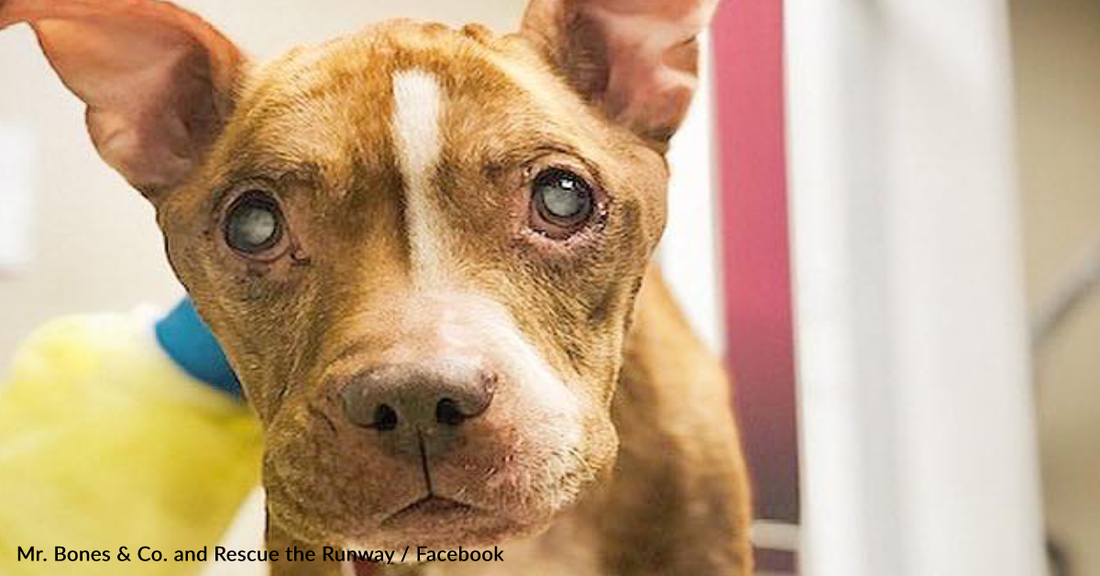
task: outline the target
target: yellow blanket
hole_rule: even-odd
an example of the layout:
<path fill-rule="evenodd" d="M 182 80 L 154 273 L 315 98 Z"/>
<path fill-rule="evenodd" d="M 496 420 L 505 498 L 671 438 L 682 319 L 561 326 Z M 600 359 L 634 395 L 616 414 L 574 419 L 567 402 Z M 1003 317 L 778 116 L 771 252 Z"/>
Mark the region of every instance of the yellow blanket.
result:
<path fill-rule="evenodd" d="M 127 315 L 85 315 L 52 321 L 30 338 L 8 368 L 6 382 L 0 384 L 0 575 L 196 575 L 204 566 L 198 562 L 178 563 L 172 560 L 176 551 L 212 548 L 233 518 L 244 497 L 259 483 L 261 440 L 258 422 L 245 405 L 196 381 L 178 368 L 156 344 L 150 316 L 138 313 Z M 70 551 L 106 551 L 109 561 L 56 561 L 58 545 Z M 165 555 L 166 562 L 141 562 L 136 552 L 146 546 Z M 43 561 L 17 560 L 19 548 L 26 552 L 31 546 L 42 551 Z M 121 546 L 131 554 L 130 562 L 118 560 Z"/>

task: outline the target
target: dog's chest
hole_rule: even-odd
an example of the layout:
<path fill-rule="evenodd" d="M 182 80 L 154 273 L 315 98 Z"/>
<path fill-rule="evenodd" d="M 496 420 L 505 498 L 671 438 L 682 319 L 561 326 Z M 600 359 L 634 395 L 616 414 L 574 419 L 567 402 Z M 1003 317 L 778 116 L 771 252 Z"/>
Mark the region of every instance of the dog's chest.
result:
<path fill-rule="evenodd" d="M 559 576 L 566 573 L 572 576 L 599 576 L 600 570 L 598 538 L 588 527 L 573 519 L 563 519 L 554 524 L 547 532 L 529 539 L 501 546 L 503 562 L 474 562 L 432 563 L 424 566 L 419 574 L 423 576 L 515 576 L 517 567 L 522 567 L 522 573 L 526 576 Z"/>

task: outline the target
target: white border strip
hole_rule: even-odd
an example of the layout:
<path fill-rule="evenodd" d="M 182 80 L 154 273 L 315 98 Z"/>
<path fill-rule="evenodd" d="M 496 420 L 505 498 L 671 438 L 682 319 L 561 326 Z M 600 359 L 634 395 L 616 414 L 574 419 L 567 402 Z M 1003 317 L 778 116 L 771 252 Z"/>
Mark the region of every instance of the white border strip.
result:
<path fill-rule="evenodd" d="M 693 327 L 714 353 L 724 353 L 725 341 L 723 298 L 722 294 L 720 236 L 721 208 L 719 204 L 714 135 L 714 109 L 712 57 L 708 35 L 700 35 L 700 79 L 689 114 L 673 140 L 668 156 L 671 173 L 669 186 L 668 225 L 661 244 L 660 259 L 666 280 Z"/>
<path fill-rule="evenodd" d="M 803 473 L 803 569 L 808 576 L 1034 576 L 1044 573 L 1037 465 L 1029 376 L 1011 126 L 1006 9 L 1002 1 L 904 0 L 795 0 L 785 4 L 792 235 Z"/>

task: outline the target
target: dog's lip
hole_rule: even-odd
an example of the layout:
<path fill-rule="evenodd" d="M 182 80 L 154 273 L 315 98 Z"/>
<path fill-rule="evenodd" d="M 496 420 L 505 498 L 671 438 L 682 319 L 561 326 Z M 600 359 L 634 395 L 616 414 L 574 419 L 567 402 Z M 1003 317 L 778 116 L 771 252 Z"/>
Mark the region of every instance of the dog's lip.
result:
<path fill-rule="evenodd" d="M 429 494 L 398 510 L 387 517 L 380 523 L 385 526 L 403 521 L 412 517 L 419 516 L 432 519 L 436 519 L 467 515 L 472 512 L 476 512 L 477 508 L 469 504 L 445 497 L 433 494 Z"/>

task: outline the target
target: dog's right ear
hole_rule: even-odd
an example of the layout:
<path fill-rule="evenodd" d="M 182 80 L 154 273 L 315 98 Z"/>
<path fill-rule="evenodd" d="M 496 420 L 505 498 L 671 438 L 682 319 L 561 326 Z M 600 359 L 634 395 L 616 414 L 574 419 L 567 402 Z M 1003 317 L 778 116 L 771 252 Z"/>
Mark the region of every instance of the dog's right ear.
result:
<path fill-rule="evenodd" d="M 233 107 L 233 92 L 244 60 L 234 44 L 197 16 L 170 3 L 154 0 L 0 0 L 0 29 L 19 22 L 30 23 L 45 54 L 65 85 L 87 105 L 86 121 L 90 136 L 101 157 L 153 201 L 159 194 L 180 184 L 194 169 L 223 126 Z"/>
<path fill-rule="evenodd" d="M 531 40 L 547 59 L 589 103 L 600 109 L 611 119 L 630 128 L 664 153 L 669 140 L 684 118 L 698 81 L 698 37 L 714 14 L 718 0 L 530 0 L 524 16 L 521 34 Z"/>

